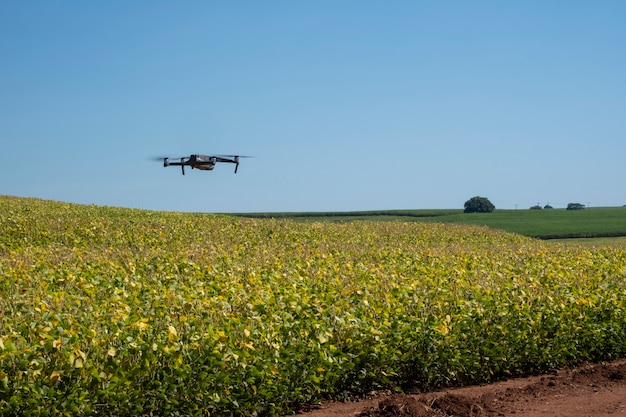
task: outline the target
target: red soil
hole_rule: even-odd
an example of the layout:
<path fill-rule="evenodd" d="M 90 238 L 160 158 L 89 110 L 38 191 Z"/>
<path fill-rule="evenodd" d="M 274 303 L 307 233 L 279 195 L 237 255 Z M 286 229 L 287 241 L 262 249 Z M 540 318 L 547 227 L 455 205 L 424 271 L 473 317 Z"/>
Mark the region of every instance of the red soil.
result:
<path fill-rule="evenodd" d="M 527 417 L 550 416 L 577 417 L 598 417 L 622 415 L 626 417 L 626 359 L 609 363 L 591 364 L 572 369 L 561 370 L 546 375 L 515 379 L 487 385 L 475 386 L 430 393 L 403 395 L 377 394 L 371 398 L 357 402 L 345 403 L 333 402 L 321 404 L 318 408 L 300 415 L 312 417 L 415 417 L 495 417 L 504 416 Z"/>

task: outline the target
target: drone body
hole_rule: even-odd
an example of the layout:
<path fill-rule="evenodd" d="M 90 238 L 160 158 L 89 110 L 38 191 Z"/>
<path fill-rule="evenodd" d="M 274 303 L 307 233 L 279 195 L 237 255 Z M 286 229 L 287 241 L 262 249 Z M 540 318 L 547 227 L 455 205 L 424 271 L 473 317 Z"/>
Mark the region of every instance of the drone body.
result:
<path fill-rule="evenodd" d="M 185 175 L 185 166 L 189 166 L 193 169 L 206 170 L 213 170 L 218 162 L 231 163 L 235 163 L 235 169 L 234 173 L 237 173 L 239 162 L 239 158 L 247 156 L 231 155 L 207 155 L 193 154 L 188 157 L 172 158 L 176 160 L 172 161 L 167 157 L 163 158 L 163 167 L 172 166 L 181 166 L 182 174 Z"/>

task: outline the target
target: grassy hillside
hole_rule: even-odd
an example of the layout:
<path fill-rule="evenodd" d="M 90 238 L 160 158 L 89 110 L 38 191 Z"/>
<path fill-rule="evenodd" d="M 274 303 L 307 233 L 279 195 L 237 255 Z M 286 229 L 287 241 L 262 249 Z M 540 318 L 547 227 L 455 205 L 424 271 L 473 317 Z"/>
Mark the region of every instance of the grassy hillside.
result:
<path fill-rule="evenodd" d="M 325 398 L 350 398 L 377 389 L 399 390 L 413 386 L 421 390 L 481 382 L 544 371 L 581 362 L 626 356 L 626 249 L 556 245 L 481 226 L 415 222 L 306 222 L 213 215 L 168 213 L 60 203 L 0 196 L 0 415 L 235 415 L 248 416 L 283 415 L 307 403 Z"/>
<path fill-rule="evenodd" d="M 482 225 L 528 236 L 544 239 L 606 237 L 626 236 L 626 207 L 609 207 L 570 211 L 563 209 L 539 210 L 496 210 L 492 213 L 480 213 L 466 214 L 459 210 L 399 210 L 377 211 L 313 213 L 261 213 L 239 214 L 240 216 L 262 218 L 291 218 L 299 220 L 313 221 L 396 220 Z"/>

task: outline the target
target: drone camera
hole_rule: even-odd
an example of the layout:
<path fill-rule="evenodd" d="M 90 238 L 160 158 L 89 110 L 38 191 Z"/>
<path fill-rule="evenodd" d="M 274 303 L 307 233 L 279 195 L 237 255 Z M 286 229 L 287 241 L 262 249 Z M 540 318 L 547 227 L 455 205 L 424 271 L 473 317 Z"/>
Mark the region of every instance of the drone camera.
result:
<path fill-rule="evenodd" d="M 168 158 L 164 158 L 163 165 L 165 167 L 169 166 L 169 160 Z"/>

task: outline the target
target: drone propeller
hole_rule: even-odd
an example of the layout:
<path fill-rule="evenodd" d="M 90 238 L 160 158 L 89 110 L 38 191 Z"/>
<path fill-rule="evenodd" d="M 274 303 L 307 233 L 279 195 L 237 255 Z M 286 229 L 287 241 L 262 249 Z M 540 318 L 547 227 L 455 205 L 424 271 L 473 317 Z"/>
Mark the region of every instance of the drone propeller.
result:
<path fill-rule="evenodd" d="M 240 155 L 225 155 L 219 154 L 221 155 L 216 155 L 217 157 L 232 158 L 254 158 L 254 156 Z"/>

